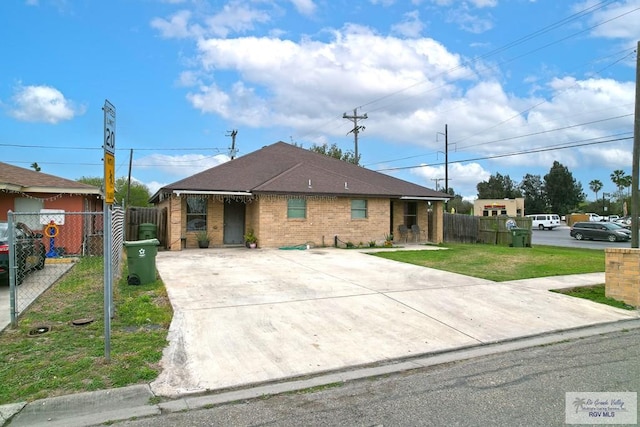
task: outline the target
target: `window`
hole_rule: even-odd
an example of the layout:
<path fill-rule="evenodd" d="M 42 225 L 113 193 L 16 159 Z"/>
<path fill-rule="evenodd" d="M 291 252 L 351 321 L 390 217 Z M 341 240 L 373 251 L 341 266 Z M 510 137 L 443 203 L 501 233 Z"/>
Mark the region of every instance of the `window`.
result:
<path fill-rule="evenodd" d="M 301 198 L 292 198 L 287 200 L 287 218 L 295 218 L 302 219 L 306 218 L 306 200 Z"/>
<path fill-rule="evenodd" d="M 367 200 L 351 200 L 351 219 L 367 219 Z"/>
<path fill-rule="evenodd" d="M 404 209 L 403 216 L 404 224 L 410 229 L 412 225 L 417 224 L 417 202 L 404 202 Z"/>
<path fill-rule="evenodd" d="M 192 231 L 207 230 L 207 199 L 202 197 L 194 196 L 188 196 L 186 201 L 187 203 L 187 231 Z"/>

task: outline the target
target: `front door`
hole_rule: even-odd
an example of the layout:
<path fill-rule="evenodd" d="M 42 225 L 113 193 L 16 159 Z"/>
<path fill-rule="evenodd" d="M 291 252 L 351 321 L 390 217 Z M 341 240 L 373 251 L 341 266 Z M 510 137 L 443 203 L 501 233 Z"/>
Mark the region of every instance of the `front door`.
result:
<path fill-rule="evenodd" d="M 242 244 L 243 242 L 245 215 L 245 203 L 232 200 L 224 202 L 224 229 L 223 244 Z"/>

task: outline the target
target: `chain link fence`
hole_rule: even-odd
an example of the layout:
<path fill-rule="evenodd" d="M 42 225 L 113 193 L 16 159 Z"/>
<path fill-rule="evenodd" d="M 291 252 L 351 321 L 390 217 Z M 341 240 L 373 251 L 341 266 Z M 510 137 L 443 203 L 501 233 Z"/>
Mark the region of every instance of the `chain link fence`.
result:
<path fill-rule="evenodd" d="M 8 310 L 11 323 L 16 326 L 20 313 L 25 311 L 40 295 L 58 281 L 81 261 L 96 268 L 104 268 L 104 212 L 76 212 L 42 213 L 8 212 L 9 267 L 8 282 L 9 307 L 3 306 L 0 310 Z M 122 269 L 124 234 L 124 210 L 118 206 L 113 206 L 109 211 L 111 215 L 112 247 L 111 267 L 113 283 L 120 278 Z M 7 326 L 7 321 L 0 325 L 0 330 Z M 6 316 L 0 316 L 1 321 Z"/>

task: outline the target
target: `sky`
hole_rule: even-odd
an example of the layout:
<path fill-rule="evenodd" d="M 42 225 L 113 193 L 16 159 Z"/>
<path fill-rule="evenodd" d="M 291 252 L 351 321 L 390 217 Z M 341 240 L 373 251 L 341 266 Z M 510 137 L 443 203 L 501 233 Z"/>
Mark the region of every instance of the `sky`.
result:
<path fill-rule="evenodd" d="M 616 169 L 631 175 L 635 100 L 636 50 L 640 34 L 640 0 L 599 1 L 547 0 L 114 0 L 7 0 L 0 2 L 0 161 L 29 169 L 35 161 L 43 172 L 71 179 L 103 176 L 104 100 L 116 106 L 115 176 L 131 177 L 155 193 L 159 188 L 229 160 L 234 132 L 237 157 L 282 140 L 304 147 L 334 143 L 344 151 L 355 151 L 354 126 L 358 126 L 358 150 L 361 166 L 433 189 L 451 188 L 469 201 L 477 197 L 477 184 L 498 173 L 519 183 L 526 174 L 545 176 L 555 160 L 567 167 L 592 201 L 595 197 L 588 184 L 596 179 L 605 184 L 599 195 L 617 190 L 609 176 Z"/>

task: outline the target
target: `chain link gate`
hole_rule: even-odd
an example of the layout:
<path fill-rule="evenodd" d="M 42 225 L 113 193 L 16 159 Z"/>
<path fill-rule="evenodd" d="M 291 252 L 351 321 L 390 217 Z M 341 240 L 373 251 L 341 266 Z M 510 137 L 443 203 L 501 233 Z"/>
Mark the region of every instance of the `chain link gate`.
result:
<path fill-rule="evenodd" d="M 104 267 L 103 226 L 103 212 L 93 212 L 29 213 L 21 212 L 17 213 L 8 211 L 8 244 L 9 272 L 8 276 L 9 306 L 0 307 L 1 311 L 8 311 L 11 325 L 17 326 L 18 317 L 44 292 L 69 271 L 80 263 Z M 118 206 L 112 206 L 112 256 L 111 263 L 114 282 L 121 277 L 124 236 L 124 209 Z M 7 326 L 6 316 L 0 314 L 0 331 Z"/>

